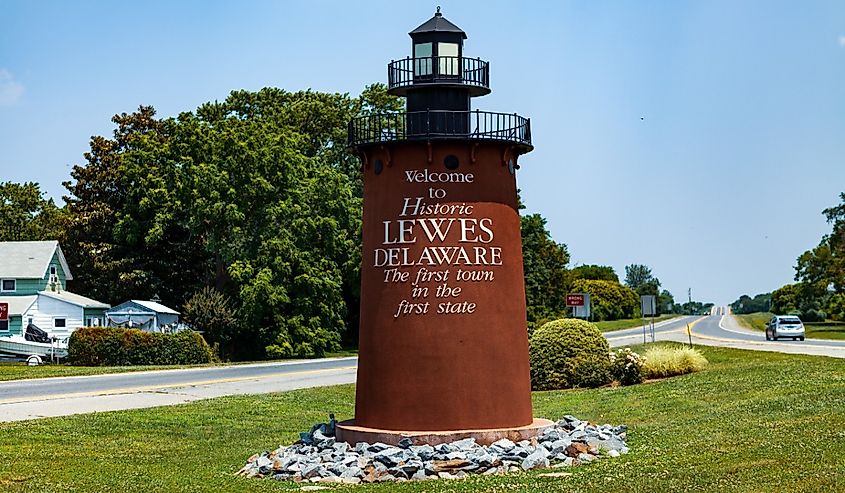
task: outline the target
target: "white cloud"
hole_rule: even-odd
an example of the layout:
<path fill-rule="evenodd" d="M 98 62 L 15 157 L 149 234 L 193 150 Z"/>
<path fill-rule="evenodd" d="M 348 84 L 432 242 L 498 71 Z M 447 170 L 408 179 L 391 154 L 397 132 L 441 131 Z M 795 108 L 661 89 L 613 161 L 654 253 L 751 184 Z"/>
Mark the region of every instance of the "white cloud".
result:
<path fill-rule="evenodd" d="M 845 35 L 841 35 L 838 40 L 840 46 L 845 47 Z"/>
<path fill-rule="evenodd" d="M 16 103 L 21 97 L 24 91 L 24 86 L 15 80 L 12 74 L 7 69 L 0 69 L 0 105 L 10 105 Z"/>

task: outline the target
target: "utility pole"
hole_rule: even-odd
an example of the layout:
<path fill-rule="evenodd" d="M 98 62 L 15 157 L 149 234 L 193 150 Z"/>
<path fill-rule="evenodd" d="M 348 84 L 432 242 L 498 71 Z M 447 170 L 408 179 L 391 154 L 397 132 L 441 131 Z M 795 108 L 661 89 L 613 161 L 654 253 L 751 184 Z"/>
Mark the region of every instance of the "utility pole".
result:
<path fill-rule="evenodd" d="M 692 315 L 692 309 L 691 292 L 691 288 L 692 287 L 688 288 L 688 305 L 690 313 L 688 314 Z"/>

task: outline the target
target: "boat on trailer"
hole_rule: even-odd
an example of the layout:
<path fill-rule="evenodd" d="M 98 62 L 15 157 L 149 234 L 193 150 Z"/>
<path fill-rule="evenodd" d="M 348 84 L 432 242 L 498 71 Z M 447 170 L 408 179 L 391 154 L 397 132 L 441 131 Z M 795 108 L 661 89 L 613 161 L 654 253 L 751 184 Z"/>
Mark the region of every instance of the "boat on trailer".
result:
<path fill-rule="evenodd" d="M 44 331 L 33 325 L 28 325 L 24 336 L 16 335 L 0 337 L 0 355 L 23 359 L 32 364 L 40 364 L 43 360 L 52 361 L 66 358 L 68 353 L 67 339 L 59 339 L 51 337 Z"/>

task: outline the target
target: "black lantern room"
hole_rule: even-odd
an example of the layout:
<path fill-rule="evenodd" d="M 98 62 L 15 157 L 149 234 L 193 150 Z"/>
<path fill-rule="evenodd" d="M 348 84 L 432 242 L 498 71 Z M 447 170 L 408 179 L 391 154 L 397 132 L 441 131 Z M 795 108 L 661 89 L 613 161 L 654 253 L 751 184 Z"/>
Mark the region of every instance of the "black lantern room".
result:
<path fill-rule="evenodd" d="M 439 7 L 434 16 L 409 33 L 412 40 L 411 56 L 390 62 L 388 66 L 388 93 L 406 98 L 406 112 L 402 114 L 369 115 L 350 121 L 349 145 L 351 149 L 370 143 L 422 139 L 442 139 L 495 140 L 516 143 L 522 153 L 531 150 L 529 121 L 515 114 L 472 111 L 471 98 L 491 93 L 489 85 L 489 62 L 464 56 L 464 41 L 467 37 L 466 33 L 443 16 Z"/>

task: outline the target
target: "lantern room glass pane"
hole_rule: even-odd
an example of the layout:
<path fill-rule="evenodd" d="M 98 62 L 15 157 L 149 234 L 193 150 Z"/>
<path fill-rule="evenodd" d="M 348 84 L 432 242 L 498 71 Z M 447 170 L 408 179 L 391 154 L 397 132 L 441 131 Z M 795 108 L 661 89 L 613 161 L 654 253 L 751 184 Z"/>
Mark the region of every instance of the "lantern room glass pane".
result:
<path fill-rule="evenodd" d="M 419 43 L 414 45 L 414 75 L 417 76 L 432 75 L 432 54 L 433 44 L 429 42 L 427 43 Z"/>
<path fill-rule="evenodd" d="M 459 68 L 459 61 L 458 57 L 459 51 L 458 43 L 450 43 L 440 42 L 438 45 L 439 69 L 439 74 L 444 75 L 455 76 L 460 75 Z"/>

